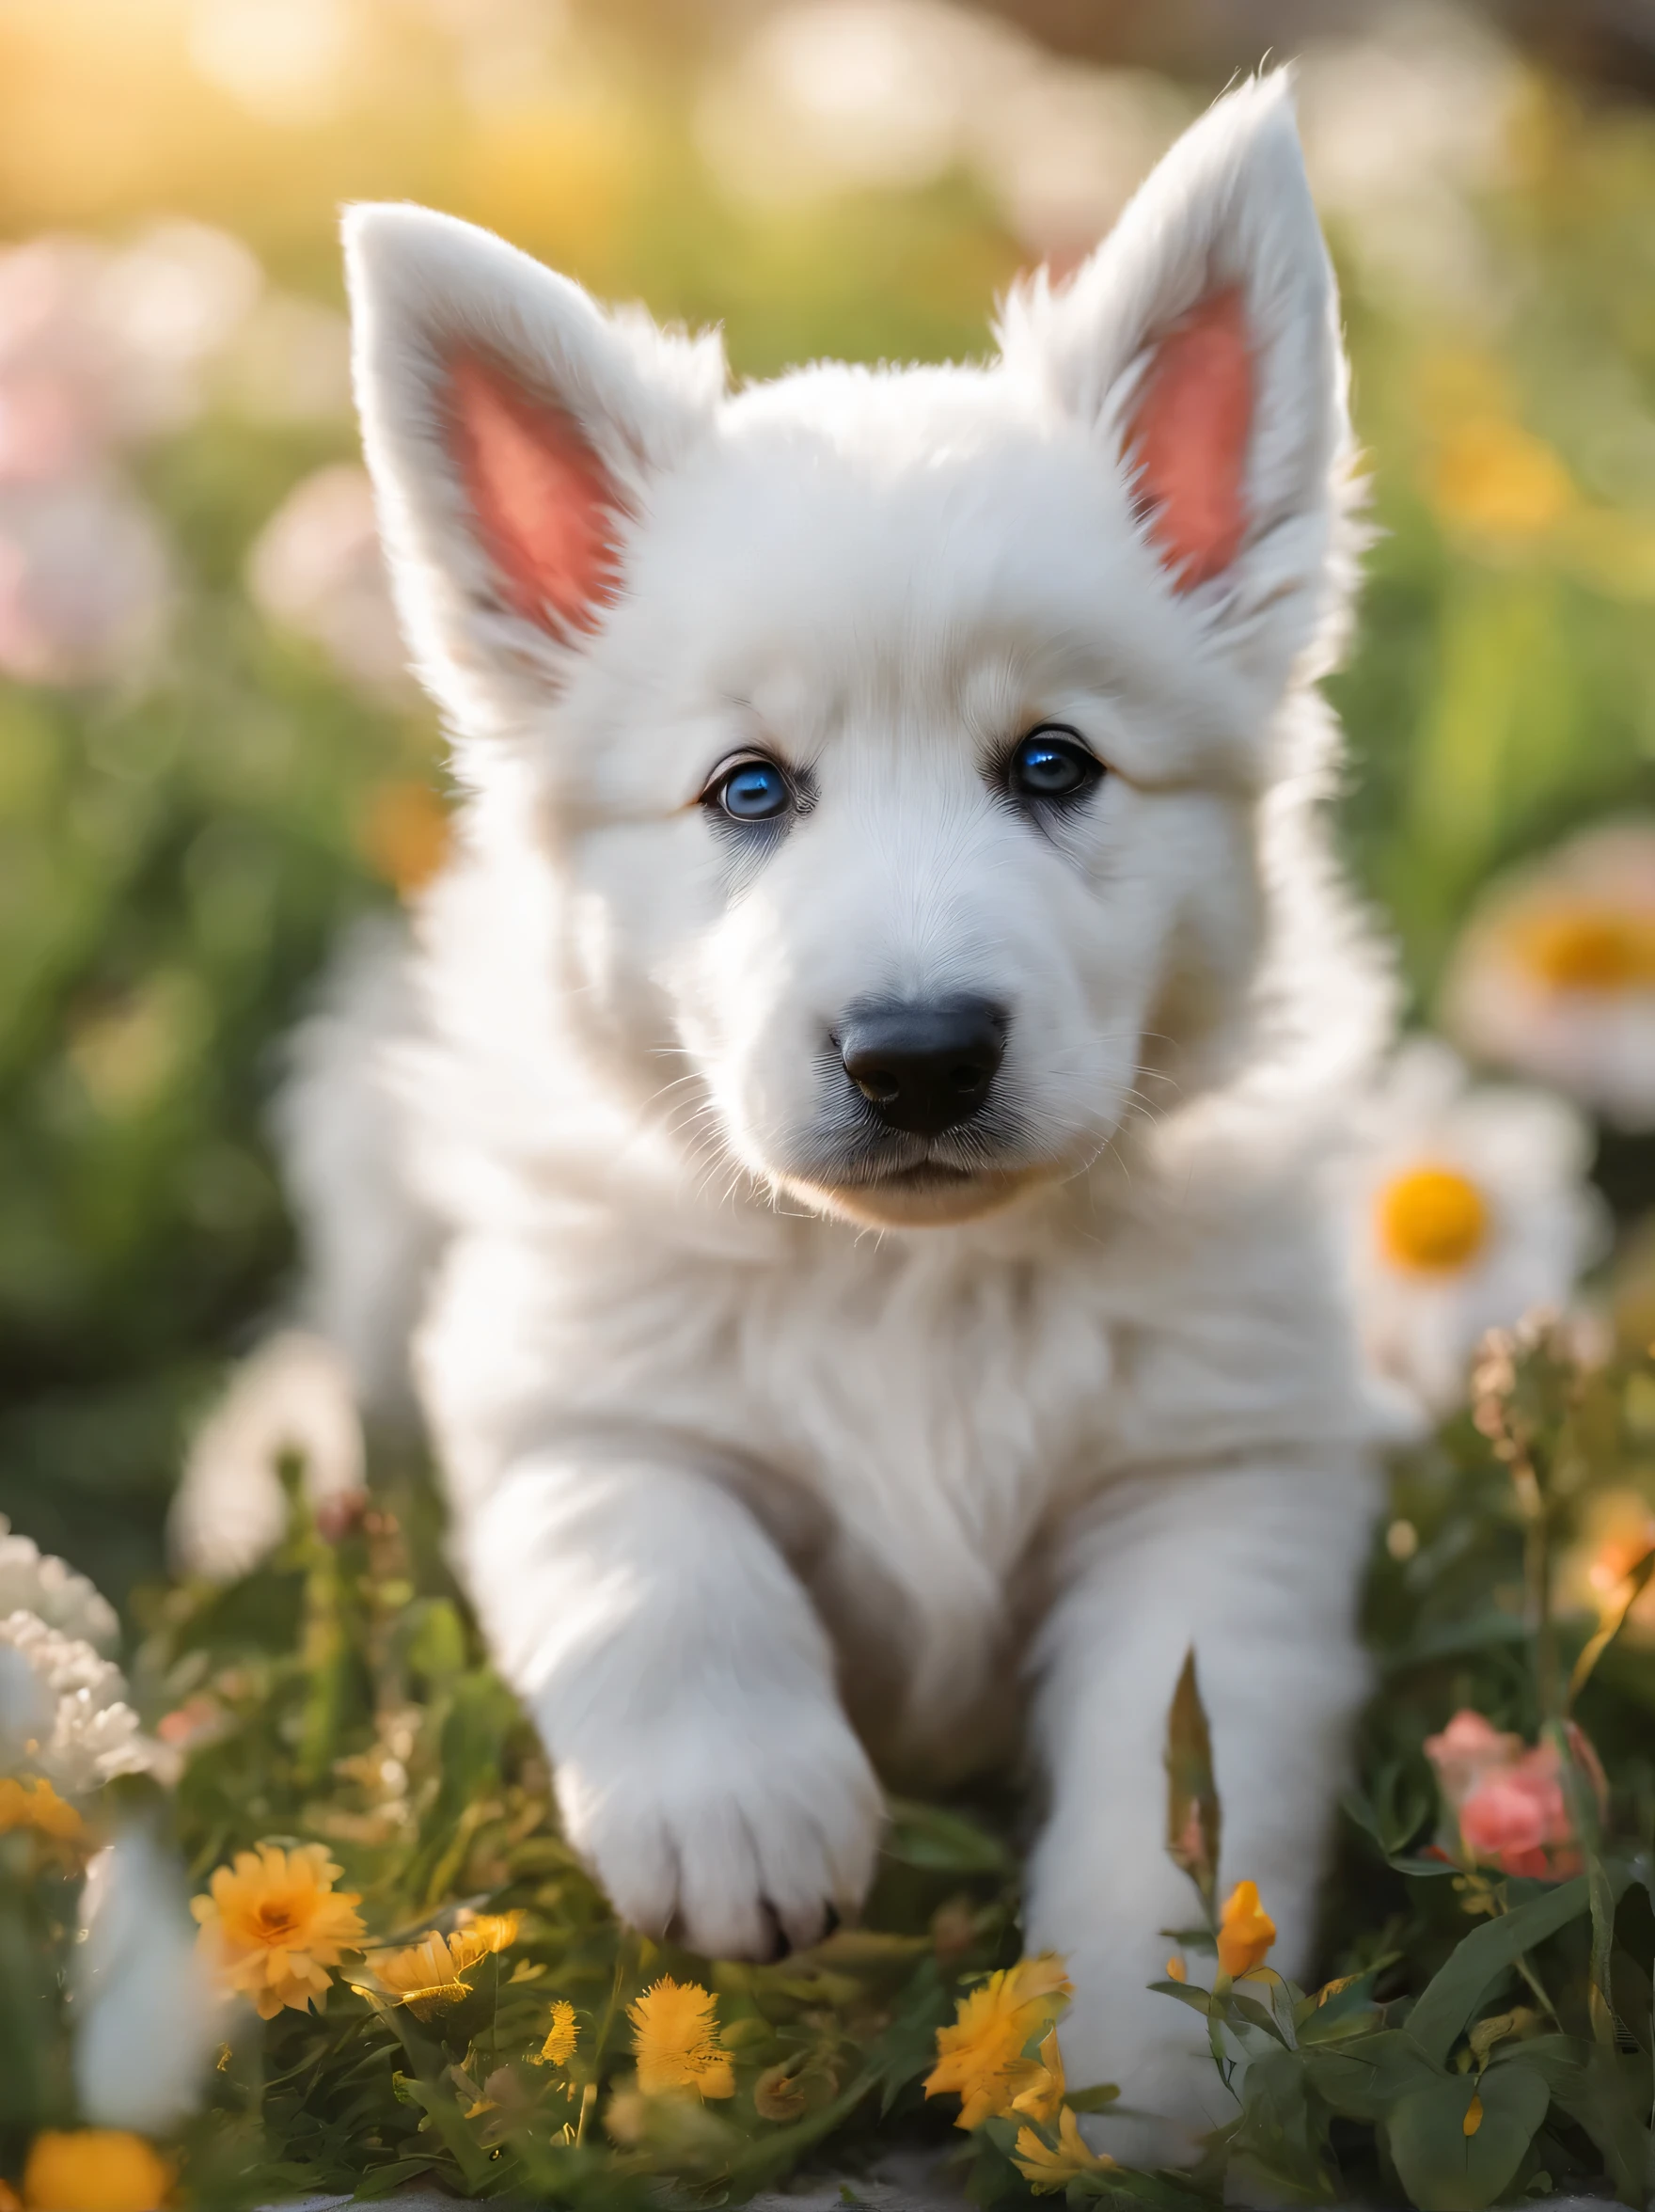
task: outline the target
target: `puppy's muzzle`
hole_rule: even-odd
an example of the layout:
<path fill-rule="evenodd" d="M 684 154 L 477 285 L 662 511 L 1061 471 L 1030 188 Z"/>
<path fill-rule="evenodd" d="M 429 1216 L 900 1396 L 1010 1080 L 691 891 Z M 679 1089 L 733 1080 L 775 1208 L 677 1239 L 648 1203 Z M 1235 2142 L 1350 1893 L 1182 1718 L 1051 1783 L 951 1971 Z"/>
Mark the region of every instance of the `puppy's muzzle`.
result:
<path fill-rule="evenodd" d="M 856 1008 L 842 1024 L 835 1038 L 850 1081 L 888 1128 L 922 1136 L 936 1136 L 971 1119 L 985 1107 L 1004 1052 L 1008 1019 L 1002 1010 L 982 997 L 963 996 L 934 1003 L 885 1003 Z"/>

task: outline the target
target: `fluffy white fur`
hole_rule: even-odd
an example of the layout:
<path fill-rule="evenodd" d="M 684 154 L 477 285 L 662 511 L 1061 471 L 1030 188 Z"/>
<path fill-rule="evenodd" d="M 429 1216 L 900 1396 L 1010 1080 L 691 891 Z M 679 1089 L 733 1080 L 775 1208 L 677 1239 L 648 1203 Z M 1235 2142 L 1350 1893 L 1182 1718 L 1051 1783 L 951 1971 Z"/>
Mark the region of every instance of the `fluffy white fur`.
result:
<path fill-rule="evenodd" d="M 816 366 L 729 397 L 719 346 L 615 315 L 492 237 L 416 208 L 361 208 L 346 226 L 365 439 L 411 647 L 451 721 L 465 802 L 460 854 L 418 916 L 420 1020 L 392 1054 L 386 1137 L 444 1240 L 416 1346 L 420 1392 L 451 1487 L 457 1553 L 498 1656 L 550 1746 L 566 1828 L 627 1918 L 722 1955 L 806 1941 L 864 1892 L 879 1841 L 881 1773 L 949 1777 L 1026 1744 L 1048 1809 L 1029 1867 L 1028 1941 L 1066 1954 L 1079 1994 L 1064 2035 L 1071 2078 L 1119 2080 L 1129 2104 L 1188 2125 L 1225 2116 L 1193 2014 L 1146 1990 L 1192 1900 L 1164 1852 L 1164 1714 L 1186 1647 L 1197 1647 L 1225 1808 L 1224 1881 L 1255 1876 L 1281 1930 L 1280 1964 L 1303 1967 L 1348 1722 L 1364 1686 L 1352 1604 L 1370 1512 L 1369 1432 L 1319 1174 L 1389 1019 L 1385 974 L 1336 888 L 1316 817 L 1335 739 L 1314 686 L 1337 646 L 1350 566 L 1349 446 L 1335 299 L 1282 78 L 1236 90 L 1179 143 L 1076 279 L 1018 292 L 986 366 L 894 371 Z M 621 590 L 589 634 L 514 612 L 477 529 L 449 435 L 447 378 L 468 350 L 576 422 L 624 508 Z M 1158 337 L 1206 294 L 1239 286 L 1255 372 L 1242 550 L 1222 576 L 1180 592 L 1136 506 L 1124 431 Z M 929 1157 L 958 1171 L 938 1201 L 857 1180 L 829 1034 L 855 1001 L 982 992 L 1011 1011 L 990 1134 L 938 1139 Z M 415 1234 L 386 1220 L 382 1177 L 361 1176 L 365 1054 L 384 1031 L 385 986 L 361 978 L 359 1051 L 315 1051 L 287 1105 L 287 1131 L 323 1280 L 314 1299 L 364 1378 L 394 1372 Z M 1085 806 L 1044 830 L 992 789 L 996 751 L 1047 720 L 1077 730 L 1111 771 Z M 811 772 L 816 803 L 774 843 L 733 841 L 696 801 L 717 762 L 756 745 Z"/>

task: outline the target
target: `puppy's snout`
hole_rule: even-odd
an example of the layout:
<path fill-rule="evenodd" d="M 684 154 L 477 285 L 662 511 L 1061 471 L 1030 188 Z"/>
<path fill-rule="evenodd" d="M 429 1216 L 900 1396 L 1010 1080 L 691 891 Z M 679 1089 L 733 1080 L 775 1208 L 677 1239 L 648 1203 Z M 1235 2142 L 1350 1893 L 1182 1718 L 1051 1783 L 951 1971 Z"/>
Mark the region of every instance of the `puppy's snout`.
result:
<path fill-rule="evenodd" d="M 847 1076 L 888 1126 L 911 1133 L 935 1136 L 968 1120 L 983 1108 L 1004 1052 L 1008 1019 L 1002 1009 L 979 997 L 960 997 L 932 1003 L 890 1003 L 858 1008 L 842 1023 L 837 1038 Z"/>

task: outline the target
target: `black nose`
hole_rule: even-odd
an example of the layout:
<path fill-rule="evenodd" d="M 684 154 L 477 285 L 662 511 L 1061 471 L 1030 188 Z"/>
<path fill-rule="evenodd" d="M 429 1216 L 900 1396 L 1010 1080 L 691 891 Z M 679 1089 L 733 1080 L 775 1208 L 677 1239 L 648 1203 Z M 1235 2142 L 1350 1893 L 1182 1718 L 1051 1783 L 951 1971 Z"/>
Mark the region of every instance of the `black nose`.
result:
<path fill-rule="evenodd" d="M 970 1118 L 984 1104 L 1003 1054 L 1007 1017 L 989 1002 L 972 996 L 928 1003 L 885 1003 L 859 1008 L 841 1025 L 838 1039 L 847 1075 L 890 1127 L 917 1134 L 936 1135 Z"/>

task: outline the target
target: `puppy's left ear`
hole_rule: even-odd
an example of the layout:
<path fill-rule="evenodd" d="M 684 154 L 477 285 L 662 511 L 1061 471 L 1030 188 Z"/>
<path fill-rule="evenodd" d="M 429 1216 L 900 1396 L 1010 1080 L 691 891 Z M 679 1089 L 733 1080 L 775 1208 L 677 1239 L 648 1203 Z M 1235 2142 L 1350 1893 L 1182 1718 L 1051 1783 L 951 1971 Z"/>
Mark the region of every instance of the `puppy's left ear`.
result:
<path fill-rule="evenodd" d="M 1051 289 L 1043 273 L 1009 301 L 1000 335 L 1008 367 L 1038 376 L 1064 410 L 1091 428 L 1113 451 L 1166 591 L 1201 612 L 1214 639 L 1270 681 L 1282 680 L 1337 605 L 1344 566 L 1338 526 L 1348 502 L 1349 429 L 1335 283 L 1312 203 L 1285 71 L 1248 83 L 1221 101 L 1175 144 L 1128 206 L 1112 233 L 1065 287 Z"/>

